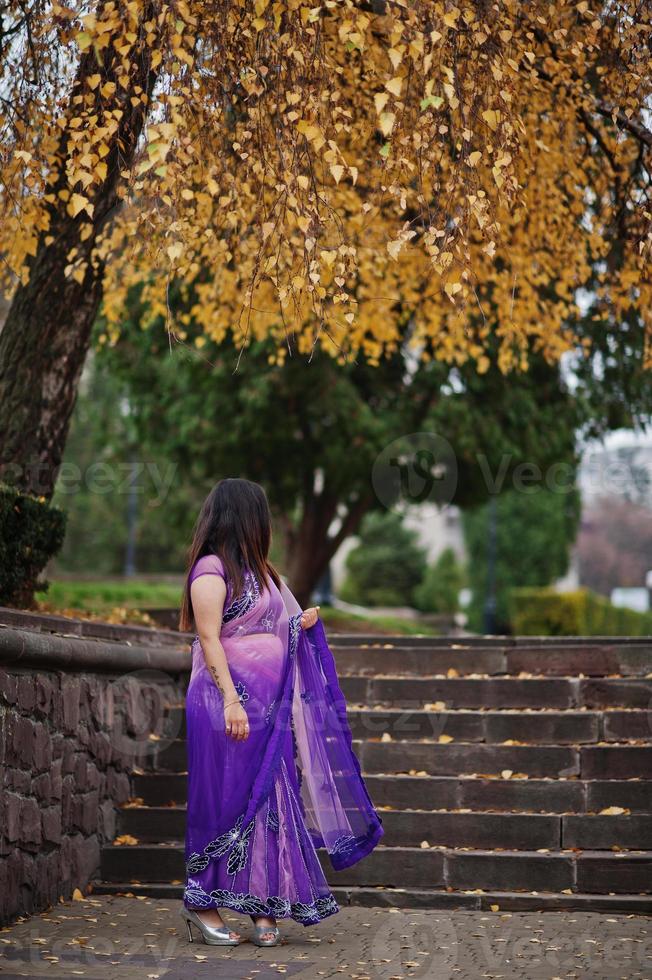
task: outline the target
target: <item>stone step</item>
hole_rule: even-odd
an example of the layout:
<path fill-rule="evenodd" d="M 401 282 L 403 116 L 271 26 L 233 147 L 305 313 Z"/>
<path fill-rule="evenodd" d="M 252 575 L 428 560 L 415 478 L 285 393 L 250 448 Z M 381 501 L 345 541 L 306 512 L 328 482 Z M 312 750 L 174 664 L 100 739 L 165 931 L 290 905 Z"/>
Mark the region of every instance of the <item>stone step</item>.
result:
<path fill-rule="evenodd" d="M 342 871 L 333 872 L 327 853 L 320 850 L 320 858 L 329 882 L 335 886 L 398 888 L 422 888 L 425 881 L 432 888 L 451 888 L 461 890 L 563 892 L 567 889 L 580 892 L 610 894 L 650 894 L 652 890 L 652 852 L 556 851 L 541 854 L 534 851 L 461 850 L 378 845 L 364 860 Z M 172 843 L 126 846 L 106 846 L 102 848 L 100 875 L 103 882 L 166 883 L 178 884 L 183 881 L 185 871 L 183 845 Z"/>
<path fill-rule="evenodd" d="M 418 708 L 426 704 L 441 701 L 450 709 L 524 709 L 621 708 L 637 708 L 647 711 L 652 700 L 652 679 L 590 678 L 561 677 L 556 679 L 537 677 L 451 677 L 419 678 L 388 676 L 369 678 L 358 676 L 342 676 L 340 680 L 343 693 L 348 703 L 369 705 L 378 704 L 394 707 Z"/>
<path fill-rule="evenodd" d="M 357 739 L 376 738 L 387 732 L 395 739 L 435 738 L 446 733 L 458 741 L 496 743 L 512 739 L 526 743 L 573 744 L 650 738 L 652 734 L 650 712 L 637 709 L 597 711 L 514 711 L 424 710 L 407 708 L 377 709 L 349 707 L 347 714 L 353 737 Z M 181 708 L 169 709 L 165 731 L 184 738 L 186 732 L 185 711 Z"/>
<path fill-rule="evenodd" d="M 385 834 L 382 842 L 386 847 L 397 846 L 418 847 L 425 840 L 432 846 L 467 847 L 486 849 L 534 850 L 574 847 L 604 850 L 618 846 L 629 849 L 652 850 L 652 815 L 560 815 L 554 814 L 470 812 L 412 809 L 381 811 Z M 132 836 L 143 843 L 183 840 L 186 826 L 186 808 L 182 806 L 170 807 L 129 807 L 119 811 L 118 834 Z"/>
<path fill-rule="evenodd" d="M 438 889 L 364 887 L 348 886 L 333 886 L 332 891 L 340 907 L 352 906 L 421 909 L 464 909 L 489 911 L 496 908 L 503 911 L 575 910 L 643 914 L 652 912 L 652 896 L 635 894 L 608 895 L 577 893 L 570 894 L 547 892 L 462 891 Z M 92 883 L 93 894 L 131 895 L 181 901 L 184 887 L 180 884 L 158 883 L 136 884 L 129 882 L 104 882 L 99 880 Z"/>
<path fill-rule="evenodd" d="M 436 808 L 530 812 L 577 813 L 598 812 L 607 807 L 617 806 L 641 813 L 652 813 L 652 793 L 648 782 L 640 780 L 604 780 L 556 779 L 494 778 L 490 779 L 450 776 L 427 776 L 365 774 L 365 782 L 376 807 L 411 808 L 417 799 L 424 809 Z M 187 800 L 187 776 L 171 773 L 145 773 L 132 776 L 133 797 L 142 800 L 145 806 L 183 805 Z"/>
<path fill-rule="evenodd" d="M 461 774 L 499 775 L 506 770 L 534 777 L 580 777 L 586 779 L 652 778 L 652 747 L 635 745 L 514 745 L 455 742 L 444 744 L 434 740 L 368 741 L 354 740 L 353 746 L 363 771 L 369 773 L 422 773 L 455 776 Z M 143 768 L 151 770 L 164 770 L 180 773 L 187 770 L 186 741 L 177 739 L 153 749 L 143 760 Z"/>
<path fill-rule="evenodd" d="M 528 646 L 523 639 L 517 647 L 481 646 L 467 646 L 462 642 L 445 647 L 421 646 L 396 646 L 393 641 L 385 644 L 340 646 L 334 640 L 332 646 L 339 673 L 353 675 L 374 675 L 383 674 L 428 676 L 447 673 L 451 668 L 460 674 L 514 675 L 524 672 L 549 676 L 575 676 L 581 674 L 591 677 L 602 677 L 612 675 L 643 677 L 652 673 L 652 644 L 637 646 L 614 645 L 610 646 L 573 646 L 559 641 L 557 646 Z"/>
<path fill-rule="evenodd" d="M 425 741 L 379 742 L 366 741 L 353 743 L 363 771 L 371 773 L 424 772 L 433 775 L 458 775 L 462 773 L 485 775 L 496 775 L 508 770 L 534 777 L 572 777 L 609 779 L 614 778 L 649 778 L 652 774 L 652 748 L 645 746 L 614 745 L 606 746 L 508 745 L 489 745 L 462 742 L 445 744 Z"/>

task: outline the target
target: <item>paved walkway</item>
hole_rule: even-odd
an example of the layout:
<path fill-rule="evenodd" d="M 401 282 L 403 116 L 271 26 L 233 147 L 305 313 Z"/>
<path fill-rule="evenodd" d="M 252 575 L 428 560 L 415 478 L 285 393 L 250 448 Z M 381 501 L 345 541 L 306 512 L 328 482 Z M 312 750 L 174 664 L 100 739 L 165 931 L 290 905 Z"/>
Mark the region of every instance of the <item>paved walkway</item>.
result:
<path fill-rule="evenodd" d="M 0 980 L 22 977 L 79 978 L 90 980 L 192 980 L 203 977 L 224 980 L 269 980 L 280 977 L 323 978 L 345 977 L 354 980 L 474 980 L 588 979 L 593 980 L 652 980 L 652 918 L 604 913 L 556 913 L 448 912 L 347 908 L 315 927 L 305 927 L 293 922 L 280 922 L 285 940 L 279 948 L 261 949 L 246 941 L 233 950 L 188 943 L 176 901 L 100 896 L 64 903 L 0 932 Z M 248 938 L 251 934 L 250 918 L 225 912 L 226 921 Z"/>

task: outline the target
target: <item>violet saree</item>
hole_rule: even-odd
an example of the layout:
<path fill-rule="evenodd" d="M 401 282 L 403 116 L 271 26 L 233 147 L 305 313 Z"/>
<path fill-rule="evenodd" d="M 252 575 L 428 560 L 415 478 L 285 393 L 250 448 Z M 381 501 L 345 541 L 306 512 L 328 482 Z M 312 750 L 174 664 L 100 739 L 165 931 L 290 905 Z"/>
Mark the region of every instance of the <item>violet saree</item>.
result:
<path fill-rule="evenodd" d="M 190 573 L 190 583 L 201 574 L 216 574 L 225 578 L 227 589 L 220 637 L 239 698 L 249 717 L 250 737 L 237 741 L 225 733 L 222 695 L 208 671 L 198 636 L 192 644 L 192 668 L 186 699 L 188 770 L 185 905 L 190 908 L 228 908 L 244 913 L 294 919 L 309 926 L 340 910 L 325 878 L 316 848 L 325 849 L 335 870 L 352 865 L 369 853 L 383 836 L 382 822 L 370 800 L 353 748 L 344 699 L 322 623 L 305 630 L 300 627 L 301 608 L 284 582 L 280 590 L 271 581 L 263 587 L 248 570 L 242 594 L 233 597 L 220 557 L 211 554 L 198 559 Z"/>

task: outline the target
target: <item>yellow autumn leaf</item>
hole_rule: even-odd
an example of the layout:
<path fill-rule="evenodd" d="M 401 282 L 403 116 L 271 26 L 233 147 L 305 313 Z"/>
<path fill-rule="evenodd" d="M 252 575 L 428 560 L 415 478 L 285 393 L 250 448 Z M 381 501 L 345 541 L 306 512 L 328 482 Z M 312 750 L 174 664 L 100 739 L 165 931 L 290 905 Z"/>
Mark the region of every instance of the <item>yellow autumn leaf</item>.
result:
<path fill-rule="evenodd" d="M 68 204 L 68 211 L 72 217 L 77 217 L 83 209 L 92 217 L 93 207 L 88 200 L 82 195 L 78 193 L 73 193 Z"/>
<path fill-rule="evenodd" d="M 171 261 L 173 262 L 180 258 L 183 253 L 183 246 L 179 241 L 170 245 L 167 249 L 167 253 Z"/>
<path fill-rule="evenodd" d="M 447 282 L 444 288 L 448 294 L 451 298 L 459 292 L 462 287 L 462 283 L 458 282 Z"/>
<path fill-rule="evenodd" d="M 450 742 L 454 741 L 453 737 L 449 735 L 445 734 L 441 734 L 438 738 L 439 743 L 446 744 L 450 743 Z"/>
<path fill-rule="evenodd" d="M 495 131 L 501 118 L 499 110 L 487 109 L 482 112 L 482 118 L 486 121 L 489 128 Z"/>
<path fill-rule="evenodd" d="M 386 106 L 389 99 L 389 95 L 385 92 L 377 93 L 374 97 L 375 106 L 377 114 L 380 115 Z"/>
<path fill-rule="evenodd" d="M 468 161 L 470 166 L 474 167 L 478 164 L 482 157 L 482 151 L 474 151 L 469 154 Z"/>
<path fill-rule="evenodd" d="M 384 136 L 389 136 L 393 130 L 396 119 L 396 114 L 389 112 L 382 112 L 379 118 L 379 122 L 380 128 Z"/>
<path fill-rule="evenodd" d="M 338 185 L 343 175 L 345 170 L 344 166 L 337 164 L 330 166 L 330 172 L 334 179 Z"/>
<path fill-rule="evenodd" d="M 389 81 L 385 83 L 385 88 L 393 95 L 397 97 L 401 96 L 402 84 L 403 84 L 402 79 L 398 76 L 396 76 Z"/>
<path fill-rule="evenodd" d="M 454 28 L 458 19 L 460 15 L 460 11 L 458 7 L 453 7 L 444 15 L 443 20 L 445 24 L 449 27 Z"/>

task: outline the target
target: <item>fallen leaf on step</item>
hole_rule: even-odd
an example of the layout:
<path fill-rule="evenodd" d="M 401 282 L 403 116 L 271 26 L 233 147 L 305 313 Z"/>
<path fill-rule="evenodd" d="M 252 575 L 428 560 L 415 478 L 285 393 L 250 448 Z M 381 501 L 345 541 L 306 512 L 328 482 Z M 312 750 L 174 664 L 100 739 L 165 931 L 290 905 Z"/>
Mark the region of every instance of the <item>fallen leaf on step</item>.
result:
<path fill-rule="evenodd" d="M 508 769 L 506 769 L 501 771 L 501 777 L 504 779 L 509 779 L 513 776 L 513 771 Z"/>
<path fill-rule="evenodd" d="M 113 844 L 117 846 L 124 845 L 135 845 L 139 843 L 138 839 L 130 835 L 126 834 L 115 838 Z"/>
<path fill-rule="evenodd" d="M 453 737 L 449 735 L 443 734 L 441 734 L 438 738 L 439 743 L 447 744 L 453 741 Z"/>
<path fill-rule="evenodd" d="M 601 815 L 616 815 L 629 814 L 631 810 L 618 806 L 610 806 L 599 811 Z"/>
<path fill-rule="evenodd" d="M 72 897 L 73 901 L 82 901 L 84 900 L 84 896 L 82 892 L 81 892 L 79 888 L 75 888 Z"/>
<path fill-rule="evenodd" d="M 501 907 L 497 904 L 493 904 L 490 906 L 490 910 L 494 912 L 498 912 L 500 908 Z"/>
<path fill-rule="evenodd" d="M 387 732 L 384 732 L 381 737 L 381 742 L 390 742 L 393 740 L 391 734 Z"/>

